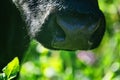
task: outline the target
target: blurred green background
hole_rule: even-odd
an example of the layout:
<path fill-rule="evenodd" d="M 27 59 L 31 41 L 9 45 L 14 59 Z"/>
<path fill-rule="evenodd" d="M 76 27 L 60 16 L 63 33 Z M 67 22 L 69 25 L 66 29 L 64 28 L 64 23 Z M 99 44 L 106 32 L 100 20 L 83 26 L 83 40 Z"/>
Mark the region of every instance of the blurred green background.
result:
<path fill-rule="evenodd" d="M 31 43 L 28 50 L 27 51 L 25 57 L 24 56 L 22 67 L 20 72 L 20 76 L 19 80 L 120 80 L 120 0 L 99 0 L 99 4 L 100 8 L 103 12 L 106 18 L 106 31 L 103 39 L 101 45 L 97 48 L 93 50 L 87 51 L 79 51 L 81 50 L 75 51 L 58 51 L 50 50 L 46 49 L 43 47 L 37 42 L 35 40 L 31 41 Z"/>

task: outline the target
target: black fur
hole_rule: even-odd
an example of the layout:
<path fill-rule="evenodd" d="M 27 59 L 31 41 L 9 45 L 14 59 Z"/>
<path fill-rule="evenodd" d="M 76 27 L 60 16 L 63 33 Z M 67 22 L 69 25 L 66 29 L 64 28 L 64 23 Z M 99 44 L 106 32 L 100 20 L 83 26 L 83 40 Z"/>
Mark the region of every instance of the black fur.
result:
<path fill-rule="evenodd" d="M 22 59 L 23 55 L 24 52 L 26 51 L 29 44 L 30 39 L 28 35 L 28 32 L 26 28 L 26 24 L 25 23 L 21 17 L 20 13 L 16 7 L 12 2 L 11 0 L 1 0 L 0 3 L 0 70 L 1 72 L 2 68 L 6 66 L 8 62 L 10 62 L 14 57 L 18 56 L 20 60 Z"/>

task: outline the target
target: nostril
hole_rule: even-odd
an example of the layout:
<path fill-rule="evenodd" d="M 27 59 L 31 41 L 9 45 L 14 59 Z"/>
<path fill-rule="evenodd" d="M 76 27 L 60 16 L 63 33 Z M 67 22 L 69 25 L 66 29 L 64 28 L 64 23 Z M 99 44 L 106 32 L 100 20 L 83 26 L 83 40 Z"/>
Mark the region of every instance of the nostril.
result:
<path fill-rule="evenodd" d="M 64 41 L 66 36 L 64 31 L 61 27 L 57 22 L 57 20 L 55 20 L 55 24 L 57 24 L 53 26 L 56 26 L 53 28 L 57 31 L 54 32 L 54 37 L 53 37 L 55 42 L 60 41 Z"/>
<path fill-rule="evenodd" d="M 54 38 L 54 41 L 64 41 L 65 39 L 65 35 L 63 31 L 61 30 L 57 31 L 56 31 Z"/>

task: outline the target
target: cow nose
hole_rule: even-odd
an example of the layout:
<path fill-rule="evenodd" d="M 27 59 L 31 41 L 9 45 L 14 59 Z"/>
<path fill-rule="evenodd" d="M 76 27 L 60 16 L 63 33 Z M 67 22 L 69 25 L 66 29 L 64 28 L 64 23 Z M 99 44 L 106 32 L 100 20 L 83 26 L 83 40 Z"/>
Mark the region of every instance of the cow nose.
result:
<path fill-rule="evenodd" d="M 105 19 L 103 15 L 97 15 L 90 13 L 73 13 L 71 12 L 67 13 L 68 12 L 61 14 L 53 14 L 49 15 L 48 19 L 46 19 L 46 23 L 42 25 L 41 29 L 38 34 L 35 38 L 44 46 L 51 49 L 64 50 L 87 50 L 97 48 L 100 43 L 104 33 L 105 29 Z"/>
<path fill-rule="evenodd" d="M 48 15 L 45 15 L 44 23 L 40 26 L 39 30 L 36 34 L 35 39 L 38 41 L 44 46 L 50 49 L 65 50 L 84 50 L 93 49 L 97 47 L 98 47 L 104 34 L 105 28 L 105 19 L 103 14 L 99 9 L 97 2 L 97 0 L 93 1 L 94 0 L 90 0 L 88 3 L 88 0 L 74 0 L 76 1 L 71 0 L 67 1 L 68 0 L 62 0 L 64 2 L 59 4 L 61 5 L 53 5 L 51 10 L 50 10 Z M 59 2 L 59 0 L 57 1 Z M 60 0 L 60 2 L 62 1 Z"/>
<path fill-rule="evenodd" d="M 89 18 L 91 17 L 87 15 L 83 15 L 83 13 L 80 17 L 80 15 L 78 16 L 76 15 L 75 17 L 75 14 L 73 18 L 72 15 L 68 16 L 67 15 L 57 16 L 56 21 L 57 25 L 59 25 L 59 26 L 64 33 L 65 36 L 57 36 L 61 34 L 62 33 L 56 33 L 57 35 L 53 38 L 52 45 L 55 48 L 61 49 L 59 48 L 70 50 L 85 49 L 90 49 L 90 48 L 92 44 L 93 43 L 89 41 L 90 38 L 96 27 L 96 24 L 94 18 L 93 20 Z M 91 20 L 93 21 L 88 21 Z"/>

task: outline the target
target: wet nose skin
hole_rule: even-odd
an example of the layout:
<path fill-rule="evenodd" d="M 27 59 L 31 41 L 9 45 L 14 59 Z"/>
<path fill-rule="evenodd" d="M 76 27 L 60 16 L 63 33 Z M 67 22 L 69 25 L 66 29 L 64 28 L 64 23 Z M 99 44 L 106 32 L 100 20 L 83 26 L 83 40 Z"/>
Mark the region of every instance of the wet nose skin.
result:
<path fill-rule="evenodd" d="M 37 40 L 43 45 L 48 48 L 52 49 L 56 49 L 71 50 L 86 50 L 96 48 L 100 43 L 102 39 L 105 29 L 105 20 L 103 14 L 99 15 L 99 16 L 97 15 L 85 13 L 79 13 L 65 12 L 65 14 L 51 14 L 49 18 L 47 19 L 46 23 L 42 26 L 41 30 L 36 37 Z"/>
<path fill-rule="evenodd" d="M 72 14 L 74 15 L 70 14 L 72 15 L 68 14 L 70 15 L 61 15 L 57 16 L 56 21 L 59 26 L 63 31 L 65 35 L 65 37 L 54 36 L 53 40 L 51 45 L 55 48 L 59 49 L 74 50 L 82 49 L 83 50 L 91 49 L 94 42 L 91 42 L 90 39 L 91 37 L 98 28 L 99 26 L 100 28 L 99 23 L 100 22 L 99 18 L 96 18 L 95 15 L 85 14 Z M 60 34 L 59 32 L 58 34 Z"/>
<path fill-rule="evenodd" d="M 63 10 L 58 11 L 60 10 L 54 12 L 49 15 L 45 22 L 42 26 L 40 31 L 35 38 L 36 39 L 44 46 L 48 48 L 53 49 L 74 50 L 85 50 L 97 48 L 100 43 L 104 34 L 105 30 L 105 19 L 103 14 L 99 9 L 97 5 L 97 3 L 95 7 L 92 3 L 88 3 L 87 0 L 84 0 L 87 2 L 81 1 L 78 3 L 71 3 L 72 6 L 73 4 L 72 8 L 68 7 L 70 8 Z M 85 4 L 86 2 L 88 5 L 88 6 Z M 78 5 L 76 4 L 80 4 L 82 5 Z M 77 7 L 76 9 L 76 5 L 77 5 Z"/>
<path fill-rule="evenodd" d="M 72 50 L 87 50 L 97 48 L 100 43 L 102 39 L 105 29 L 105 20 L 103 15 L 101 12 L 101 15 L 90 14 L 84 13 L 66 12 L 62 14 L 61 13 L 53 14 L 49 15 L 49 17 L 46 22 L 42 27 L 41 30 L 36 37 L 37 40 L 44 46 L 51 49 L 55 49 Z"/>

